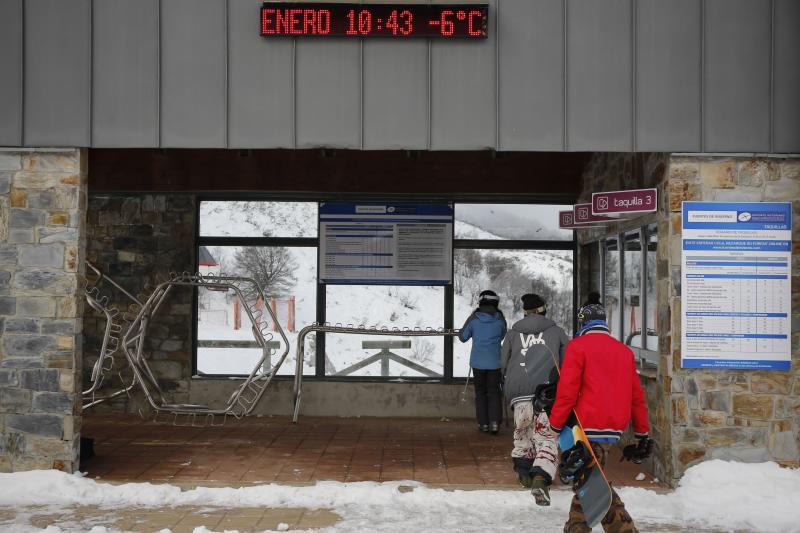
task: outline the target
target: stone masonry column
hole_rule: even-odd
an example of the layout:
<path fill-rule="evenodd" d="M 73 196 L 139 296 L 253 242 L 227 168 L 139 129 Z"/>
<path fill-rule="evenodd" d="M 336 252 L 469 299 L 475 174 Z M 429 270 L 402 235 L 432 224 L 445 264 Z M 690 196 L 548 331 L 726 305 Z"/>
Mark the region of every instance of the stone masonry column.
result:
<path fill-rule="evenodd" d="M 0 472 L 55 468 L 69 472 L 78 470 L 81 411 L 82 314 L 83 310 L 82 284 L 87 196 L 87 151 L 78 149 L 56 150 L 0 150 L 0 333 Z"/>
<path fill-rule="evenodd" d="M 659 222 L 659 326 L 665 345 L 660 371 L 664 373 L 664 409 L 671 424 L 671 445 L 667 452 L 669 481 L 675 483 L 689 466 L 708 459 L 723 459 L 749 462 L 772 461 L 795 467 L 800 465 L 800 158 L 774 155 L 754 156 L 674 156 L 670 159 L 667 187 L 668 219 Z M 681 279 L 682 229 L 681 204 L 684 200 L 734 202 L 789 201 L 793 204 L 791 338 L 792 365 L 789 371 L 701 370 L 681 369 Z"/>

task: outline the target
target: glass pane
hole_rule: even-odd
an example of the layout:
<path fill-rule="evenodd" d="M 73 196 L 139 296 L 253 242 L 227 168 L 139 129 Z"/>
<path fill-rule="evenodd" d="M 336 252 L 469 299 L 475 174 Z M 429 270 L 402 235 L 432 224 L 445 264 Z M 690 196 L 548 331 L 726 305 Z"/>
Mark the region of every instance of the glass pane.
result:
<path fill-rule="evenodd" d="M 318 204 L 314 202 L 241 201 L 202 201 L 200 205 L 200 236 L 266 237 L 316 237 L 318 225 Z"/>
<path fill-rule="evenodd" d="M 656 260 L 658 243 L 657 226 L 658 225 L 654 224 L 647 227 L 646 282 L 646 315 L 647 337 L 646 349 L 656 352 L 658 351 L 658 331 L 657 308 L 657 287 Z"/>
<path fill-rule="evenodd" d="M 203 274 L 244 276 L 259 280 L 268 302 L 261 302 L 249 291 L 245 291 L 246 303 L 253 310 L 261 309 L 266 315 L 265 304 L 273 309 L 290 343 L 288 356 L 279 370 L 278 375 L 293 375 L 295 371 L 295 354 L 297 333 L 303 327 L 314 322 L 316 314 L 316 247 L 199 247 L 199 271 Z M 225 292 L 210 291 L 202 288 L 198 290 L 197 371 L 201 374 L 249 374 L 261 356 L 261 351 L 256 345 L 245 305 L 232 290 Z M 314 374 L 313 334 L 306 341 L 306 355 L 304 359 L 304 373 Z M 277 342 L 270 362 L 275 362 L 286 347 L 277 332 L 270 332 L 268 340 Z"/>
<path fill-rule="evenodd" d="M 580 299 L 581 302 L 585 301 L 590 292 L 601 292 L 601 267 L 602 257 L 600 251 L 600 243 L 596 241 L 588 244 L 582 247 L 582 258 L 583 264 L 581 265 L 584 270 L 580 278 L 588 280 L 588 286 L 584 288 L 583 293 Z"/>
<path fill-rule="evenodd" d="M 495 291 L 500 296 L 500 307 L 509 325 L 522 318 L 521 296 L 526 293 L 536 293 L 543 297 L 548 305 L 548 316 L 566 331 L 568 335 L 572 335 L 573 313 L 572 288 L 573 284 L 573 252 L 549 250 L 500 250 L 458 249 L 454 252 L 454 324 L 459 328 L 476 307 L 479 293 L 488 289 Z M 454 376 L 463 377 L 468 373 L 471 342 L 463 343 L 454 339 Z"/>
<path fill-rule="evenodd" d="M 455 207 L 455 222 L 454 235 L 456 239 L 522 240 L 573 240 L 573 234 L 571 230 L 558 229 L 558 211 L 572 209 L 572 205 L 520 204 L 468 204 L 458 203 Z"/>
<path fill-rule="evenodd" d="M 641 341 L 642 337 L 641 278 L 642 273 L 641 264 L 642 257 L 641 252 L 641 240 L 639 231 L 625 234 L 625 255 L 623 264 L 624 272 L 624 284 L 623 331 L 623 339 L 626 344 L 633 347 L 641 348 Z"/>
<path fill-rule="evenodd" d="M 621 338 L 619 313 L 620 313 L 619 291 L 620 287 L 620 266 L 619 247 L 617 239 L 608 239 L 605 241 L 604 256 L 605 275 L 604 298 L 604 305 L 606 310 L 607 320 L 612 334 L 617 340 Z"/>
<path fill-rule="evenodd" d="M 437 329 L 444 325 L 444 288 L 428 286 L 371 286 L 327 285 L 326 290 L 326 317 L 330 324 L 384 328 Z M 347 376 L 396 377 L 439 377 L 443 375 L 443 365 L 444 341 L 442 336 L 413 337 L 342 334 L 326 333 L 325 341 L 326 353 L 326 375 Z"/>

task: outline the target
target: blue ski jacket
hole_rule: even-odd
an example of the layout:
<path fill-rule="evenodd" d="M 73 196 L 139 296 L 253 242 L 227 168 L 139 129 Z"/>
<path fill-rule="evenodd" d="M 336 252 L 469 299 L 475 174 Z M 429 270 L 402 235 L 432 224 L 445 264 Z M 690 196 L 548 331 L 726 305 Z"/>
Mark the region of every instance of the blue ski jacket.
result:
<path fill-rule="evenodd" d="M 475 369 L 492 370 L 500 368 L 501 344 L 507 332 L 507 326 L 506 321 L 502 313 L 498 311 L 491 313 L 476 309 L 466 321 L 459 334 L 459 340 L 466 342 L 472 338 L 472 344 L 470 358 L 470 366 Z"/>

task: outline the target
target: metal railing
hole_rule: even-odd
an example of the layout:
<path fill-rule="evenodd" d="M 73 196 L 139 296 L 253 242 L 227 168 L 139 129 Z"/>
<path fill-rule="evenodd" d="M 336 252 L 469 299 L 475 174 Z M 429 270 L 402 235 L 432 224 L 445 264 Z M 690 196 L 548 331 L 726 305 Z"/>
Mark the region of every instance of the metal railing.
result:
<path fill-rule="evenodd" d="M 303 364 L 305 353 L 305 337 L 311 332 L 317 332 L 347 334 L 385 336 L 415 337 L 426 336 L 456 336 L 460 333 L 458 329 L 439 329 L 429 328 L 425 329 L 417 328 L 413 329 L 405 328 L 376 328 L 372 327 L 336 324 L 321 324 L 315 323 L 301 329 L 297 337 L 296 356 L 296 364 L 293 394 L 293 422 L 297 424 L 302 398 Z M 381 354 L 376 354 L 371 362 L 378 361 Z"/>

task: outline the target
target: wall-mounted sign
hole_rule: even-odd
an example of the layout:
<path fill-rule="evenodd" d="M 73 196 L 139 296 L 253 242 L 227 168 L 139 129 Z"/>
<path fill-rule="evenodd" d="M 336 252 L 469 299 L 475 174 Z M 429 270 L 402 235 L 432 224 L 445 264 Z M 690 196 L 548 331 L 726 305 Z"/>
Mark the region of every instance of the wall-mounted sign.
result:
<path fill-rule="evenodd" d="M 336 284 L 429 285 L 449 285 L 452 281 L 453 254 L 452 249 L 454 214 L 453 204 L 358 203 L 326 202 L 319 206 L 319 279 L 321 283 Z"/>
<path fill-rule="evenodd" d="M 420 37 L 482 39 L 487 38 L 488 16 L 488 4 L 399 4 L 284 2 L 265 2 L 261 9 L 261 35 L 265 37 L 307 36 L 328 37 L 382 37 L 397 38 Z"/>
<path fill-rule="evenodd" d="M 603 223 L 618 222 L 618 220 L 613 217 L 602 215 L 597 215 L 592 213 L 592 203 L 582 203 L 578 204 L 575 204 L 573 208 L 574 216 L 574 224 L 582 224 L 595 223 L 597 226 Z"/>
<path fill-rule="evenodd" d="M 574 210 L 567 210 L 563 211 L 559 211 L 559 229 L 582 229 L 602 226 L 602 223 L 595 223 L 591 222 L 578 224 L 575 223 L 575 215 Z"/>
<path fill-rule="evenodd" d="M 597 193 L 592 194 L 591 210 L 594 215 L 601 215 L 622 216 L 630 214 L 637 214 L 655 212 L 657 209 L 657 188 L 651 188 L 649 189 L 639 189 L 623 191 L 613 191 Z"/>
<path fill-rule="evenodd" d="M 681 307 L 682 311 L 681 359 L 683 368 L 719 368 L 791 370 L 791 203 L 763 203 L 683 202 Z"/>

